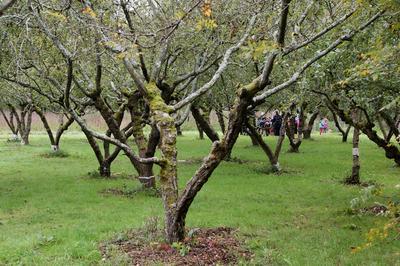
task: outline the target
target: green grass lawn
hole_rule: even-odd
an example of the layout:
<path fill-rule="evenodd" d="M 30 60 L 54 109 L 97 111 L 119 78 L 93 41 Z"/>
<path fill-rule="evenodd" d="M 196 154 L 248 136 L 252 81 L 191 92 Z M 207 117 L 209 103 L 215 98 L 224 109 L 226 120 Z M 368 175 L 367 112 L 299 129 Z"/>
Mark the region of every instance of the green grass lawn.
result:
<path fill-rule="evenodd" d="M 342 144 L 338 135 L 330 134 L 303 143 L 298 154 L 286 153 L 287 142 L 283 148 L 281 164 L 286 171 L 281 175 L 266 174 L 267 159 L 259 148 L 250 146 L 250 139 L 241 136 L 232 154 L 245 162 L 224 162 L 215 172 L 193 203 L 187 219 L 187 227 L 207 227 L 228 226 L 238 228 L 247 246 L 255 253 L 254 264 L 270 265 L 400 265 L 400 241 L 392 238 L 377 242 L 371 248 L 351 255 L 351 248 L 365 242 L 365 233 L 371 228 L 385 223 L 385 218 L 372 216 L 352 216 L 346 213 L 350 200 L 359 195 L 360 188 L 343 186 L 340 182 L 351 170 L 351 144 Z M 63 150 L 71 155 L 66 158 L 45 158 L 40 156 L 51 148 L 45 135 L 32 135 L 30 147 L 6 142 L 7 135 L 2 134 L 0 138 L 0 264 L 41 265 L 83 265 L 98 264 L 102 261 L 98 248 L 100 242 L 111 238 L 127 229 L 140 227 L 150 217 L 163 217 L 161 199 L 140 192 L 131 198 L 98 193 L 106 188 L 139 187 L 139 182 L 129 179 L 118 179 L 108 180 L 88 178 L 88 172 L 98 169 L 93 153 L 81 134 L 69 134 L 64 137 L 61 144 Z M 362 137 L 360 150 L 362 180 L 373 180 L 384 185 L 385 192 L 393 193 L 395 185 L 400 183 L 400 169 L 393 167 L 394 163 L 384 158 L 384 152 Z M 210 144 L 209 140 L 198 140 L 194 133 L 184 132 L 185 136 L 178 139 L 179 152 L 178 159 L 201 158 L 209 152 Z M 197 168 L 199 163 L 179 163 L 179 179 L 181 188 Z M 111 169 L 116 173 L 133 174 L 134 170 L 124 155 L 120 156 Z M 275 140 L 271 136 L 266 140 Z"/>

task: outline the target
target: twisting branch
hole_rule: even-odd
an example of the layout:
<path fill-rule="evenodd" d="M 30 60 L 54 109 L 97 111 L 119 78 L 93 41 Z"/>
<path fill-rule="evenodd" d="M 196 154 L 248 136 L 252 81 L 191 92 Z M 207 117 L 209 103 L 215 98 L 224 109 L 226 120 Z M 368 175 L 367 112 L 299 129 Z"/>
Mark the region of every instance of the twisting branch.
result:
<path fill-rule="evenodd" d="M 160 164 L 162 161 L 155 157 L 149 158 L 141 158 L 135 154 L 133 150 L 127 145 L 118 140 L 96 132 L 87 127 L 86 123 L 82 119 L 71 106 L 70 101 L 71 95 L 71 91 L 73 79 L 73 64 L 72 57 L 71 53 L 67 50 L 57 37 L 51 33 L 48 29 L 46 24 L 42 20 L 39 14 L 34 10 L 34 14 L 39 24 L 40 29 L 53 41 L 53 43 L 59 50 L 64 57 L 67 63 L 68 69 L 67 79 L 67 83 L 64 92 L 64 105 L 68 112 L 73 116 L 75 120 L 81 127 L 85 131 L 89 133 L 94 137 L 102 140 L 107 141 L 119 147 L 131 158 L 135 161 L 146 164 L 152 164 L 150 163 Z M 100 77 L 101 77 L 98 72 L 97 79 L 97 84 L 99 87 Z M 97 71 L 102 70 L 98 66 Z"/>
<path fill-rule="evenodd" d="M 240 40 L 233 46 L 228 49 L 225 53 L 221 62 L 217 70 L 214 74 L 212 78 L 199 89 L 177 103 L 173 106 L 173 110 L 176 111 L 180 109 L 197 98 L 201 96 L 209 90 L 218 80 L 227 67 L 229 62 L 229 60 L 233 53 L 237 51 L 243 44 L 249 35 L 256 21 L 257 15 L 254 15 L 250 20 L 250 22 L 244 34 Z"/>
<path fill-rule="evenodd" d="M 202 67 L 203 68 L 198 68 L 191 72 L 181 77 L 174 81 L 172 87 L 174 88 L 186 80 L 195 76 L 197 76 L 203 73 L 209 69 L 214 65 L 218 62 L 217 61 L 221 59 L 221 56 L 218 56 L 217 58 L 207 65 Z"/>
<path fill-rule="evenodd" d="M 332 24 L 331 25 L 315 35 L 311 38 L 299 44 L 285 48 L 283 51 L 283 54 L 284 56 L 289 54 L 301 48 L 306 46 L 311 43 L 315 41 L 324 35 L 329 32 L 336 27 L 344 22 L 351 16 L 355 13 L 355 8 L 348 13 Z"/>
<path fill-rule="evenodd" d="M 305 20 L 307 16 L 308 15 L 311 8 L 314 4 L 314 0 L 311 0 L 304 11 L 300 17 L 300 18 L 297 23 L 297 26 L 301 26 Z"/>
<path fill-rule="evenodd" d="M 51 102 L 55 102 L 60 103 L 58 99 L 54 98 L 53 96 L 49 94 L 44 92 L 39 88 L 30 84 L 19 81 L 15 79 L 10 78 L 5 76 L 0 75 L 0 78 L 12 83 L 14 83 L 20 86 L 28 89 L 33 90 L 39 94 L 45 97 Z"/>
<path fill-rule="evenodd" d="M 162 66 L 166 59 L 169 45 L 169 39 L 168 39 L 166 40 L 165 40 L 162 46 L 159 57 L 154 64 L 152 73 L 150 79 L 150 80 L 157 81 L 159 80 L 159 78 Z"/>
<path fill-rule="evenodd" d="M 66 59 L 70 59 L 72 58 L 72 54 L 70 52 L 60 41 L 53 33 L 51 33 L 47 25 L 42 19 L 42 18 L 38 12 L 37 11 L 35 7 L 31 6 L 31 8 L 36 19 L 38 23 L 40 29 L 45 33 L 47 37 L 51 39 L 54 44 L 60 51 L 64 57 Z"/>
<path fill-rule="evenodd" d="M 150 79 L 147 68 L 145 62 L 141 46 L 140 45 L 137 38 L 135 36 L 135 43 L 137 46 L 137 47 L 142 73 L 146 81 L 149 81 Z M 123 10 L 125 17 L 126 20 L 131 33 L 134 34 L 135 34 L 135 30 L 134 29 L 132 20 L 129 12 L 127 8 L 127 2 L 125 1 L 121 1 L 121 6 Z"/>
<path fill-rule="evenodd" d="M 273 88 L 267 90 L 258 96 L 254 97 L 253 100 L 256 104 L 262 102 L 266 98 L 290 86 L 296 82 L 301 75 L 307 69 L 320 59 L 328 54 L 332 51 L 336 49 L 339 45 L 346 41 L 348 41 L 358 33 L 363 30 L 370 25 L 380 17 L 384 14 L 385 11 L 380 11 L 365 23 L 357 29 L 347 34 L 345 34 L 340 37 L 324 50 L 320 52 L 315 56 L 306 62 L 298 71 L 294 73 L 290 79 L 283 83 Z"/>
<path fill-rule="evenodd" d="M 64 103 L 65 107 L 79 125 L 87 132 L 94 137 L 101 140 L 109 142 L 121 148 L 128 156 L 141 163 L 148 164 L 154 163 L 159 165 L 162 161 L 155 157 L 149 158 L 142 158 L 136 155 L 132 149 L 127 145 L 116 139 L 109 137 L 105 134 L 101 134 L 90 129 L 83 120 L 70 105 L 70 93 L 72 85 L 73 75 L 73 65 L 72 60 L 68 60 L 68 68 L 67 81 L 64 98 Z"/>
<path fill-rule="evenodd" d="M 264 66 L 261 75 L 257 77 L 255 81 L 257 84 L 257 90 L 259 91 L 264 89 L 270 83 L 269 78 L 274 66 L 275 60 L 280 51 L 276 49 L 270 53 L 266 56 Z M 290 0 L 282 0 L 282 6 L 279 25 L 278 33 L 276 41 L 279 47 L 284 47 L 285 36 L 287 28 L 287 20 L 289 13 L 289 8 Z"/>

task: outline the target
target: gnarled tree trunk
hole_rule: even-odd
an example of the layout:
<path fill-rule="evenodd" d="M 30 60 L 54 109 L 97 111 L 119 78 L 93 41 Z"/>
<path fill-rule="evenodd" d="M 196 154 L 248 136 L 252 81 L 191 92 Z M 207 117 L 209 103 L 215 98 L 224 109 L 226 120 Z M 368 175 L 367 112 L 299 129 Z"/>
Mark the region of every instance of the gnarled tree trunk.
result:
<path fill-rule="evenodd" d="M 297 126 L 295 117 L 292 114 L 291 117 L 285 121 L 283 122 L 286 123 L 286 134 L 289 140 L 290 147 L 289 152 L 296 153 L 298 153 L 303 137 L 302 128 L 301 124 L 298 128 Z M 304 115 L 303 108 L 300 113 L 299 120 L 302 121 L 304 120 Z M 293 112 L 295 106 L 292 106 L 291 111 Z M 298 131 L 297 134 L 297 138 L 295 135 L 296 130 Z"/>
<path fill-rule="evenodd" d="M 67 123 L 64 124 L 63 118 L 64 114 L 61 114 L 60 123 L 55 136 L 54 135 L 51 129 L 44 112 L 43 111 L 40 107 L 36 106 L 34 108 L 36 113 L 37 113 L 41 120 L 49 138 L 51 145 L 51 150 L 55 152 L 59 151 L 60 147 L 60 140 L 62 135 L 69 127 L 74 121 L 73 117 L 66 117 L 68 118 Z"/>
<path fill-rule="evenodd" d="M 216 110 L 216 113 L 219 125 L 220 125 L 221 130 L 224 135 L 226 128 L 223 112 L 222 110 Z"/>
<path fill-rule="evenodd" d="M 144 135 L 142 123 L 142 119 L 140 110 L 135 105 L 131 105 L 130 107 L 133 135 L 135 142 L 138 148 L 139 156 L 142 158 L 148 158 L 153 156 L 155 152 L 148 153 L 148 143 Z M 138 169 L 139 175 L 139 180 L 145 188 L 155 188 L 156 185 L 155 178 L 153 171 L 153 164 L 140 164 Z M 150 134 L 150 137 L 155 137 L 154 135 Z M 135 102 L 137 106 L 137 101 L 135 101 Z"/>
<path fill-rule="evenodd" d="M 14 106 L 10 104 L 8 105 L 16 120 L 19 133 L 20 133 L 21 139 L 21 144 L 24 145 L 29 145 L 29 135 L 30 135 L 32 119 L 33 107 L 30 103 L 25 103 L 20 105 L 20 114 L 18 114 L 18 112 Z"/>
<path fill-rule="evenodd" d="M 14 113 L 10 111 L 9 113 L 9 117 L 7 117 L 7 115 L 2 108 L 0 111 L 5 121 L 12 133 L 12 138 L 10 139 L 14 141 L 18 140 L 18 134 L 19 132 L 18 127 L 19 126 L 15 125 L 14 118 Z"/>
<path fill-rule="evenodd" d="M 338 129 L 342 136 L 342 141 L 343 143 L 347 142 L 349 131 L 350 133 L 351 125 L 348 125 L 346 129 L 343 129 L 335 112 L 329 105 L 328 103 L 327 106 L 330 111 L 331 111 L 336 128 Z"/>
<path fill-rule="evenodd" d="M 319 112 L 317 109 L 311 116 L 308 122 L 306 124 L 306 121 L 303 122 L 303 131 L 302 129 L 303 134 L 303 138 L 305 139 L 309 139 L 311 138 L 311 134 L 313 129 L 314 123 L 319 114 Z"/>
<path fill-rule="evenodd" d="M 276 147 L 275 151 L 272 151 L 268 144 L 264 141 L 262 137 L 253 126 L 249 123 L 247 125 L 250 135 L 254 137 L 266 155 L 270 163 L 272 172 L 278 173 L 282 170 L 281 169 L 279 162 L 279 158 L 283 141 L 285 137 L 285 133 L 286 123 L 282 123 L 280 132 L 280 136 L 278 138 Z M 283 120 L 284 122 L 286 119 L 286 115 L 284 115 Z"/>
<path fill-rule="evenodd" d="M 253 114 L 250 115 L 246 118 L 244 123 L 242 127 L 244 128 L 246 132 L 249 136 L 251 140 L 252 144 L 252 146 L 259 146 L 259 141 L 258 141 L 256 136 L 253 134 L 252 133 L 249 127 L 250 126 L 254 128 L 256 127 L 256 122 L 255 115 Z"/>

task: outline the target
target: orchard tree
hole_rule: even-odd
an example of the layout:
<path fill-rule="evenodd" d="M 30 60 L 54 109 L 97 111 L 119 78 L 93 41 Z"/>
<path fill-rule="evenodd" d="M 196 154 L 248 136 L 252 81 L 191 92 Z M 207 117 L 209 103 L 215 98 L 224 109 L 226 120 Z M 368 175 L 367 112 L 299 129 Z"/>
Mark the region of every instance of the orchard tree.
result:
<path fill-rule="evenodd" d="M 399 134 L 398 121 L 400 112 L 399 97 L 399 77 L 397 73 L 399 66 L 399 57 L 398 36 L 396 32 L 397 19 L 388 15 L 371 33 L 372 39 L 360 35 L 348 49 L 343 50 L 332 56 L 335 63 L 335 68 L 329 67 L 323 88 L 325 90 L 314 90 L 314 92 L 324 96 L 329 107 L 346 123 L 355 127 L 385 151 L 386 157 L 395 161 L 396 165 L 400 165 L 400 149 L 398 140 L 392 141 L 392 136 L 398 138 Z M 375 123 L 384 121 L 389 129 L 389 133 L 378 134 Z M 354 119 L 353 112 L 359 113 L 360 118 Z"/>
<path fill-rule="evenodd" d="M 12 139 L 17 141 L 18 137 L 18 133 L 22 139 L 20 141 L 22 145 L 30 145 L 29 138 L 31 130 L 32 116 L 34 109 L 32 102 L 32 95 L 30 92 L 20 88 L 15 87 L 10 84 L 6 84 L 7 88 L 4 86 L 1 87 L 0 92 L 1 99 L 0 102 L 0 106 L 5 106 L 1 110 L 2 115 L 13 134 Z M 7 119 L 6 110 L 8 111 L 9 115 L 9 119 Z"/>
<path fill-rule="evenodd" d="M 74 118 L 81 128 L 95 138 L 111 143 L 122 149 L 134 165 L 159 165 L 160 185 L 165 214 L 166 240 L 170 243 L 183 240 L 185 233 L 185 220 L 193 200 L 218 166 L 230 153 L 251 110 L 265 102 L 273 95 L 285 90 L 296 83 L 303 73 L 315 63 L 367 28 L 385 13 L 378 5 L 367 9 L 349 1 L 338 1 L 327 6 L 317 2 L 305 5 L 303 1 L 256 1 L 252 2 L 236 1 L 163 1 L 157 4 L 150 0 L 141 2 L 123 1 L 116 4 L 101 2 L 92 4 L 84 1 L 56 8 L 51 1 L 38 1 L 15 5 L 34 17 L 32 29 L 38 29 L 38 34 L 47 38 L 62 59 L 55 64 L 58 68 L 55 86 L 64 107 Z M 230 107 L 227 124 L 224 135 L 214 142 L 208 155 L 181 192 L 178 190 L 177 155 L 177 112 L 196 102 L 213 89 L 224 73 L 229 71 L 230 65 L 244 59 L 238 53 L 241 47 L 247 46 L 251 38 L 262 53 L 257 72 L 247 72 L 246 79 L 237 80 L 234 102 Z M 119 123 L 107 102 L 108 84 L 116 79 L 123 79 L 127 73 L 135 85 L 127 88 L 120 82 L 115 82 L 117 91 L 124 95 L 126 106 L 136 95 L 143 103 L 145 117 L 135 117 L 133 121 L 139 124 L 148 119 L 153 131 L 158 135 L 157 142 L 160 152 L 160 157 L 136 155 Z M 75 103 L 81 96 L 100 113 L 112 135 L 99 133 L 88 127 Z M 190 84 L 198 77 L 206 73 L 210 77 L 204 81 L 200 80 L 196 90 L 192 92 Z M 59 20 L 56 27 L 50 21 L 55 19 Z M 135 129 L 133 135 L 143 132 Z M 132 109 L 142 105 L 132 104 Z"/>

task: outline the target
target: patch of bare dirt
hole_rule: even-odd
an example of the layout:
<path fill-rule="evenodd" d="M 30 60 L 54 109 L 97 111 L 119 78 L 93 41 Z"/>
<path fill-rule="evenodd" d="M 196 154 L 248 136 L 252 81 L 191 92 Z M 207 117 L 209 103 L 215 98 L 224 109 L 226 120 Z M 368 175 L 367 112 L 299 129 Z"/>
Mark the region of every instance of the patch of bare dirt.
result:
<path fill-rule="evenodd" d="M 161 193 L 158 189 L 148 188 L 141 188 L 143 187 L 137 188 L 129 188 L 128 186 L 124 186 L 121 188 L 108 188 L 100 191 L 99 193 L 106 196 L 111 195 L 118 196 L 122 196 L 130 198 L 134 197 L 136 195 L 141 194 L 152 197 L 161 197 Z"/>
<path fill-rule="evenodd" d="M 128 256 L 131 265 L 151 265 L 155 264 L 184 266 L 185 265 L 235 265 L 241 260 L 247 260 L 251 258 L 252 254 L 242 246 L 235 234 L 235 229 L 225 227 L 191 230 L 191 237 L 187 237 L 182 243 L 175 243 L 171 245 L 161 241 L 157 242 L 147 241 L 139 236 L 136 238 L 120 239 L 109 243 L 117 246 L 120 251 Z M 100 249 L 104 259 L 108 257 L 106 245 L 102 245 Z"/>

